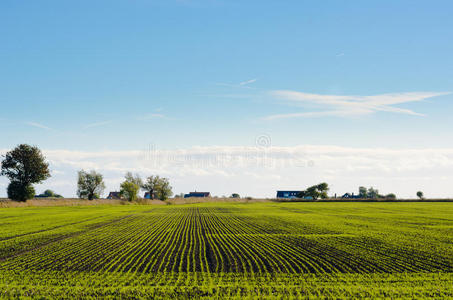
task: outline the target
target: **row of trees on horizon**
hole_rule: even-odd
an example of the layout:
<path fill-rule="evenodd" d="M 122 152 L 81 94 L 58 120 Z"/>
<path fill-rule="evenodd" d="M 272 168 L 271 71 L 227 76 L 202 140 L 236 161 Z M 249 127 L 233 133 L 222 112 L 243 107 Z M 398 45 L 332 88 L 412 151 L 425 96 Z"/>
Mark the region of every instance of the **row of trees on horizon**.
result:
<path fill-rule="evenodd" d="M 35 198 L 35 191 L 33 185 L 41 183 L 50 177 L 49 165 L 42 153 L 38 147 L 25 144 L 21 144 L 4 155 L 1 164 L 1 169 L 0 176 L 6 176 L 10 181 L 7 190 L 8 198 L 17 201 L 24 201 Z M 123 181 L 120 185 L 120 196 L 130 201 L 134 201 L 139 198 L 138 194 L 141 189 L 149 193 L 151 199 L 165 200 L 173 195 L 172 188 L 168 179 L 155 175 L 149 176 L 144 180 L 137 174 L 133 175 L 131 172 L 127 172 Z M 104 191 L 105 187 L 103 175 L 93 170 L 88 172 L 82 170 L 78 172 L 77 190 L 77 194 L 80 198 L 92 200 L 100 197 Z M 324 199 L 328 197 L 329 186 L 325 182 L 310 187 L 298 194 L 298 198 Z M 360 187 L 358 197 L 365 199 L 374 199 L 381 198 L 396 199 L 395 194 L 380 195 L 378 189 L 370 188 Z M 47 190 L 42 194 L 36 197 L 53 197 L 58 198 L 63 196 L 56 194 L 52 190 Z M 420 191 L 416 194 L 420 199 L 424 199 L 424 193 Z M 235 192 L 231 197 L 237 198 L 241 197 Z"/>
<path fill-rule="evenodd" d="M 172 188 L 167 178 L 163 178 L 157 175 L 148 176 L 144 181 L 138 174 L 133 175 L 131 172 L 126 172 L 125 179 L 120 185 L 120 196 L 129 201 L 135 201 L 139 198 L 138 194 L 141 189 L 149 193 L 151 199 L 165 200 L 172 196 Z M 89 172 L 82 170 L 78 172 L 78 187 L 77 194 L 79 198 L 91 200 L 100 198 L 105 188 L 105 184 L 103 180 L 103 175 L 93 170 Z"/>

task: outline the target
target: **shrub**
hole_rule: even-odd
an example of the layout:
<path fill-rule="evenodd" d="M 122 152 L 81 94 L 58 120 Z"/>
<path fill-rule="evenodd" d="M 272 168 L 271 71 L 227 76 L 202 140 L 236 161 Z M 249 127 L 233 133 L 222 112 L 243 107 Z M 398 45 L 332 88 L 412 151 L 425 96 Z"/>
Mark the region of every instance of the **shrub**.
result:
<path fill-rule="evenodd" d="M 125 198 L 129 201 L 136 201 L 137 199 L 137 194 L 140 188 L 139 185 L 129 181 L 124 181 L 120 186 L 120 192 L 121 196 Z"/>
<path fill-rule="evenodd" d="M 34 198 L 35 192 L 34 187 L 30 184 L 25 186 L 18 182 L 12 181 L 8 186 L 7 190 L 8 198 L 17 201 L 25 202 L 26 200 Z"/>

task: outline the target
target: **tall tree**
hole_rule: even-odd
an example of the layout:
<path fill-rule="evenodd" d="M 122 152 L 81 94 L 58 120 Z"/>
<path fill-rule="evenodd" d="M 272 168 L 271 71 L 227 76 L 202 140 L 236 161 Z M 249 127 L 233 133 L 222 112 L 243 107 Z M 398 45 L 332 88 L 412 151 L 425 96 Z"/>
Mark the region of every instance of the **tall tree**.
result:
<path fill-rule="evenodd" d="M 156 197 L 161 200 L 163 201 L 167 199 L 173 194 L 172 191 L 172 187 L 171 187 L 168 179 L 167 178 L 163 178 L 157 175 L 153 175 L 155 176 L 149 176 L 143 184 L 141 184 L 141 188 L 146 191 L 150 193 L 150 198 L 153 199 Z"/>
<path fill-rule="evenodd" d="M 142 182 L 141 188 L 146 191 L 150 193 L 150 199 L 154 199 L 155 197 L 156 192 L 159 186 L 161 179 L 158 175 L 154 175 L 156 176 L 149 176 L 143 184 Z"/>
<path fill-rule="evenodd" d="M 137 199 L 137 194 L 140 188 L 138 185 L 133 182 L 129 181 L 125 180 L 127 181 L 122 182 L 120 186 L 120 192 L 121 196 L 125 198 L 129 201 L 136 201 Z"/>
<path fill-rule="evenodd" d="M 134 201 L 137 200 L 140 188 L 143 184 L 142 180 L 138 174 L 133 175 L 130 171 L 125 174 L 125 180 L 120 186 L 120 195 L 124 197 L 130 201 Z"/>
<path fill-rule="evenodd" d="M 324 182 L 317 185 L 317 189 L 319 193 L 319 197 L 322 199 L 324 199 L 328 198 L 327 192 L 329 191 L 329 188 L 327 183 Z"/>
<path fill-rule="evenodd" d="M 379 197 L 380 195 L 379 196 L 379 192 L 378 190 L 373 188 L 374 187 L 370 187 L 368 190 L 367 194 L 367 198 L 375 199 Z"/>
<path fill-rule="evenodd" d="M 364 199 L 367 198 L 368 194 L 367 188 L 366 187 L 360 186 L 359 189 L 359 197 Z"/>
<path fill-rule="evenodd" d="M 168 199 L 173 193 L 172 191 L 172 187 L 171 187 L 168 179 L 166 178 L 161 178 L 157 188 L 157 195 L 158 199 L 163 201 Z"/>
<path fill-rule="evenodd" d="M 300 193 L 299 193 L 298 197 L 311 197 L 315 200 L 319 198 L 323 199 L 328 198 L 327 192 L 329 189 L 328 184 L 324 182 L 317 185 L 312 186 L 308 188 L 304 191 Z"/>
<path fill-rule="evenodd" d="M 419 199 L 422 200 L 424 199 L 424 193 L 422 191 L 418 191 L 416 194 Z"/>
<path fill-rule="evenodd" d="M 88 173 L 83 170 L 78 172 L 78 188 L 77 193 L 80 198 L 91 200 L 99 198 L 102 194 L 105 188 L 105 185 L 103 180 L 103 176 L 95 171 L 94 170 Z"/>
<path fill-rule="evenodd" d="M 16 201 L 25 201 L 34 197 L 34 189 L 32 184 L 40 183 L 50 177 L 49 165 L 46 161 L 39 148 L 25 144 L 21 144 L 12 150 L 6 153 L 1 164 L 1 170 L 0 174 L 9 178 L 10 182 L 7 190 L 9 198 Z"/>
<path fill-rule="evenodd" d="M 142 179 L 141 178 L 138 174 L 133 175 L 132 172 L 127 172 L 125 176 L 125 180 L 129 182 L 131 182 L 139 186 L 140 187 L 143 183 Z"/>

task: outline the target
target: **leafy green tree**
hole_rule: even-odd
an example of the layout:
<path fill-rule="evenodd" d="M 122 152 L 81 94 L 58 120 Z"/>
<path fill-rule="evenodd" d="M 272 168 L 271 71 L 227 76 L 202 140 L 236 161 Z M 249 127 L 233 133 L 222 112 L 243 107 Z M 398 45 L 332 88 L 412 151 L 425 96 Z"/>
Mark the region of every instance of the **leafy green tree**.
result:
<path fill-rule="evenodd" d="M 384 197 L 387 199 L 395 200 L 396 199 L 396 195 L 393 193 L 389 193 L 391 194 L 388 194 Z"/>
<path fill-rule="evenodd" d="M 364 199 L 368 197 L 368 191 L 366 187 L 360 186 L 359 189 L 359 197 Z"/>
<path fill-rule="evenodd" d="M 150 193 L 150 198 L 153 199 L 155 198 L 155 195 L 158 188 L 161 183 L 161 178 L 157 175 L 155 176 L 149 176 L 146 180 L 145 182 L 140 185 L 142 189 Z"/>
<path fill-rule="evenodd" d="M 143 184 L 142 180 L 138 174 L 133 175 L 130 171 L 125 174 L 125 180 L 120 186 L 120 192 L 121 196 L 125 198 L 129 201 L 136 201 L 138 198 L 138 193 L 140 189 L 140 188 Z"/>
<path fill-rule="evenodd" d="M 328 184 L 324 182 L 325 183 L 322 183 L 317 185 L 317 189 L 319 193 L 319 197 L 322 199 L 324 199 L 328 198 L 327 191 L 328 193 L 329 189 Z"/>
<path fill-rule="evenodd" d="M 28 185 L 24 186 L 18 182 L 14 181 L 8 185 L 7 190 L 8 198 L 9 198 L 16 201 L 25 201 L 34 197 L 35 193 L 35 191 L 32 185 Z"/>
<path fill-rule="evenodd" d="M 105 185 L 103 180 L 103 176 L 95 171 L 94 170 L 88 173 L 82 170 L 78 172 L 78 188 L 77 193 L 80 198 L 91 200 L 100 198 L 105 188 Z"/>
<path fill-rule="evenodd" d="M 317 186 L 312 186 L 308 188 L 307 188 L 305 192 L 305 197 L 310 197 L 316 200 L 317 199 L 319 198 L 320 194 L 318 190 L 317 191 Z"/>
<path fill-rule="evenodd" d="M 129 201 L 136 201 L 138 197 L 137 196 L 138 191 L 139 193 L 140 187 L 140 186 L 133 182 L 125 180 L 120 186 L 120 192 L 121 196 L 125 198 Z"/>
<path fill-rule="evenodd" d="M 40 198 L 64 198 L 61 195 L 57 194 L 53 191 L 49 189 L 46 190 L 41 194 L 35 197 Z"/>
<path fill-rule="evenodd" d="M 416 194 L 419 199 L 422 200 L 424 199 L 424 193 L 422 191 L 418 191 Z"/>
<path fill-rule="evenodd" d="M 172 187 L 171 187 L 168 179 L 160 177 L 157 175 L 153 176 L 149 176 L 146 180 L 145 182 L 140 185 L 142 189 L 148 191 L 152 200 L 155 196 L 162 201 L 167 199 L 173 194 L 172 191 Z M 183 193 L 182 196 L 183 198 Z"/>
<path fill-rule="evenodd" d="M 240 198 L 240 195 L 237 193 L 233 193 L 231 196 L 231 198 Z"/>
<path fill-rule="evenodd" d="M 370 187 L 367 192 L 367 198 L 375 199 L 379 197 L 379 192 L 378 190 L 373 188 L 374 187 Z"/>
<path fill-rule="evenodd" d="M 143 183 L 142 179 L 141 178 L 138 174 L 133 175 L 131 172 L 127 172 L 125 176 L 126 181 L 132 182 L 140 187 Z"/>
<path fill-rule="evenodd" d="M 167 199 L 172 196 L 173 192 L 172 191 L 172 187 L 171 187 L 168 179 L 166 178 L 162 178 L 161 177 L 160 182 L 156 190 L 158 199 L 162 200 L 163 201 Z"/>
<path fill-rule="evenodd" d="M 25 144 L 21 144 L 12 150 L 6 153 L 1 163 L 1 170 L 0 175 L 8 177 L 10 181 L 10 183 L 7 189 L 8 195 L 9 198 L 16 201 L 25 201 L 34 197 L 34 190 L 32 184 L 40 183 L 50 177 L 49 165 L 46 161 L 39 148 Z"/>
<path fill-rule="evenodd" d="M 317 185 L 312 186 L 308 188 L 304 191 L 300 193 L 299 193 L 298 197 L 302 198 L 305 197 L 310 197 L 316 200 L 317 199 L 319 198 L 324 199 L 328 198 L 327 192 L 329 189 L 328 184 L 324 182 Z"/>

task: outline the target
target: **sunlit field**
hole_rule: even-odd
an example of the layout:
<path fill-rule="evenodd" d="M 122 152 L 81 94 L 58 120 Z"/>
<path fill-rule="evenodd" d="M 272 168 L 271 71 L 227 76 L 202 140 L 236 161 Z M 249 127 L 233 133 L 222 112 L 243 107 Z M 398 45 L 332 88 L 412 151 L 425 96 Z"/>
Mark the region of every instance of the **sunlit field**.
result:
<path fill-rule="evenodd" d="M 148 298 L 185 297 L 210 298 L 238 297 L 275 298 L 327 297 L 338 298 L 363 297 L 453 297 L 453 203 L 205 203 L 186 205 L 114 205 L 0 208 L 0 289 L 2 297 L 46 297 L 55 298 L 100 297 Z"/>

